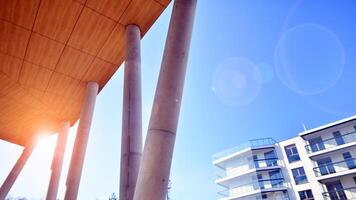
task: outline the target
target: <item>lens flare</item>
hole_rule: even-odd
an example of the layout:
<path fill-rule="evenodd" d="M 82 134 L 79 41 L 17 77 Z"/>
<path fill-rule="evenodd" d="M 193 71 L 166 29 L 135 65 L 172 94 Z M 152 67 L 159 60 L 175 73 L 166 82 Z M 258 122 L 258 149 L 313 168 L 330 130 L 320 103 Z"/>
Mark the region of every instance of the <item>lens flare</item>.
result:
<path fill-rule="evenodd" d="M 261 88 L 262 79 L 259 71 L 255 64 L 249 59 L 236 57 L 232 57 L 227 59 L 220 64 L 215 71 L 213 75 L 213 83 L 212 90 L 216 95 L 221 102 L 230 106 L 244 106 L 250 104 L 258 95 Z"/>
<path fill-rule="evenodd" d="M 285 32 L 280 39 L 276 47 L 274 57 L 276 74 L 280 81 L 290 89 L 297 93 L 304 95 L 314 95 L 322 93 L 326 91 L 335 85 L 343 74 L 345 61 L 345 55 L 343 46 L 336 34 L 327 28 L 323 26 L 315 24 L 301 24 L 290 29 Z"/>

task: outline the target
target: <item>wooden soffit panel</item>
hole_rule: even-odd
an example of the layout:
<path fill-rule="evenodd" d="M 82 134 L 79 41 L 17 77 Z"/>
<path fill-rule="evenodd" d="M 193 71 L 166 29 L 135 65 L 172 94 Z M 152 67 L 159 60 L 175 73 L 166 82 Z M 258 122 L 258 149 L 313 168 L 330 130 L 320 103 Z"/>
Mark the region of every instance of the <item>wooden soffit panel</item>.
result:
<path fill-rule="evenodd" d="M 124 58 L 125 25 L 134 24 L 139 26 L 143 36 L 150 28 L 167 6 L 171 0 L 34 0 L 0 0 L 0 139 L 21 145 L 25 145 L 44 133 L 51 134 L 57 132 L 59 124 L 64 120 L 68 120 L 73 124 L 78 120 L 87 82 L 92 81 L 98 82 L 101 90 L 114 74 L 122 63 Z"/>

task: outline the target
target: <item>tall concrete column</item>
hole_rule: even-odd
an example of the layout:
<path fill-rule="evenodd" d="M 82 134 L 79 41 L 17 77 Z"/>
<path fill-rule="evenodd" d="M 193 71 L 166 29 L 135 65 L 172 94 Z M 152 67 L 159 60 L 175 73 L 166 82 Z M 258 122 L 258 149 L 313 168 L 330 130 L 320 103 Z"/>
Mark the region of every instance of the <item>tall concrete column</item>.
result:
<path fill-rule="evenodd" d="M 94 109 L 95 105 L 96 97 L 98 93 L 98 84 L 94 82 L 89 82 L 87 86 L 86 96 L 83 105 L 80 116 L 79 126 L 78 127 L 74 145 L 73 150 L 72 156 L 68 173 L 67 178 L 66 187 L 65 200 L 76 200 L 77 198 L 80 182 L 83 167 L 85 156 L 86 149 L 88 141 Z"/>
<path fill-rule="evenodd" d="M 134 200 L 164 200 L 166 196 L 173 152 L 181 102 L 189 50 L 192 31 L 196 5 L 197 0 L 175 0 L 163 57 L 158 84 L 156 90 L 150 121 L 139 174 L 134 196 Z"/>
<path fill-rule="evenodd" d="M 57 138 L 56 147 L 51 167 L 51 171 L 52 169 L 50 180 L 46 197 L 46 200 L 56 200 L 57 198 L 58 190 L 60 179 L 63 161 L 67 140 L 68 132 L 70 124 L 67 120 L 61 124 L 61 128 L 58 134 Z"/>
<path fill-rule="evenodd" d="M 142 123 L 141 100 L 141 66 L 140 43 L 141 36 L 139 27 L 135 25 L 128 25 L 126 28 L 126 45 L 124 80 L 123 109 L 122 135 L 121 144 L 121 160 L 120 183 L 120 191 L 119 200 L 133 200 L 133 197 L 139 169 L 140 162 L 142 154 Z"/>
<path fill-rule="evenodd" d="M 35 146 L 34 143 L 32 143 L 25 147 L 24 147 L 23 151 L 21 155 L 14 166 L 2 185 L 0 189 L 0 200 L 4 200 L 8 194 L 16 180 L 18 176 L 21 172 L 28 159 L 31 155 Z"/>

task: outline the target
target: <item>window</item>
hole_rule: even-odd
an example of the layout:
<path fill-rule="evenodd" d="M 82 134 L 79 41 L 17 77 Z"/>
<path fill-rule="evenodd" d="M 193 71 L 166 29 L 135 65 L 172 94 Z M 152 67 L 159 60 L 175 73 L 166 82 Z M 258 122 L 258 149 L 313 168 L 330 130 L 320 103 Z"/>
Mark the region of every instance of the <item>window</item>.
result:
<path fill-rule="evenodd" d="M 299 193 L 300 200 L 314 200 L 313 194 L 311 190 L 307 190 L 303 191 L 299 191 L 298 193 Z"/>
<path fill-rule="evenodd" d="M 267 152 L 264 153 L 264 156 L 266 164 L 268 167 L 273 166 L 277 166 L 277 157 L 274 150 Z"/>
<path fill-rule="evenodd" d="M 354 182 L 356 185 L 356 177 L 353 177 Z"/>
<path fill-rule="evenodd" d="M 348 199 L 345 193 L 343 186 L 339 180 L 338 181 L 334 181 L 325 183 L 326 188 L 328 192 L 329 197 L 331 197 L 328 199 L 335 200 L 346 200 Z"/>
<path fill-rule="evenodd" d="M 306 175 L 303 167 L 298 168 L 292 169 L 292 173 L 296 184 L 297 185 L 301 184 L 306 183 L 308 182 L 307 177 Z"/>
<path fill-rule="evenodd" d="M 331 174 L 336 172 L 334 166 L 330 157 L 325 157 L 327 158 L 323 158 L 316 161 L 318 165 L 319 171 L 317 171 L 321 174 L 319 175 L 324 175 Z"/>
<path fill-rule="evenodd" d="M 273 170 L 275 171 L 270 171 L 269 174 L 270 183 L 273 189 L 274 188 L 282 186 L 284 181 L 283 176 L 280 170 Z"/>
<path fill-rule="evenodd" d="M 322 150 L 326 149 L 325 148 L 324 143 L 321 137 L 317 137 L 309 140 L 310 147 L 312 152 L 316 152 Z"/>
<path fill-rule="evenodd" d="M 356 166 L 354 160 L 351 155 L 350 152 L 346 152 L 342 154 L 346 163 L 346 164 L 349 169 L 353 169 L 356 168 Z"/>
<path fill-rule="evenodd" d="M 253 155 L 253 157 L 255 168 L 259 168 L 259 163 L 257 155 Z"/>
<path fill-rule="evenodd" d="M 333 135 L 335 140 L 338 146 L 339 145 L 345 144 L 345 142 L 340 132 L 338 131 L 334 132 L 333 131 Z"/>
<path fill-rule="evenodd" d="M 258 174 L 257 177 L 259 185 L 259 189 L 264 189 L 265 188 L 262 174 Z"/>
<path fill-rule="evenodd" d="M 291 145 L 285 147 L 285 151 L 289 161 L 289 163 L 296 162 L 294 161 L 299 161 L 300 159 L 300 157 L 297 149 L 295 145 L 295 144 Z"/>

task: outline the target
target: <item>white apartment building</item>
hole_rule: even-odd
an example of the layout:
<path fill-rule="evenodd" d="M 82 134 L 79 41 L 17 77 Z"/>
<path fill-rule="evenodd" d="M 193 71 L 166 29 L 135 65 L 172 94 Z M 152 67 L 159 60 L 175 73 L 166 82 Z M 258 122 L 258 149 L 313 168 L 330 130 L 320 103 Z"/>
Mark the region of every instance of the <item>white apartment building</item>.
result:
<path fill-rule="evenodd" d="M 213 164 L 218 167 L 219 171 L 216 182 L 222 189 L 219 193 L 220 197 L 219 200 L 258 200 L 262 199 L 281 200 L 341 200 L 356 199 L 356 116 L 344 119 L 309 130 L 304 131 L 294 138 L 279 142 L 274 141 L 272 138 L 267 138 L 251 140 L 246 143 L 239 146 L 214 155 L 214 159 Z"/>

